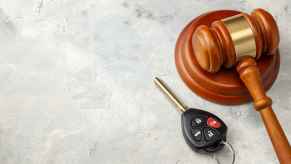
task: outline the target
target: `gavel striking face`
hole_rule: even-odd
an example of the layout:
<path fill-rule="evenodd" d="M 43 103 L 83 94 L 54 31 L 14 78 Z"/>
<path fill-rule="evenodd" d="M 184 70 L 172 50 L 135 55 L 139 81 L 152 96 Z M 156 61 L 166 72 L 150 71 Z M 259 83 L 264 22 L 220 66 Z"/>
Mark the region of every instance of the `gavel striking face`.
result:
<path fill-rule="evenodd" d="M 261 80 L 261 76 L 258 68 L 257 67 L 256 60 L 260 60 L 261 55 L 272 55 L 277 50 L 279 42 L 279 35 L 278 28 L 274 19 L 269 13 L 262 9 L 255 9 L 250 15 L 243 13 L 220 20 L 214 21 L 211 26 L 201 25 L 194 31 L 192 38 L 192 46 L 197 61 L 203 70 L 213 73 L 219 72 L 222 67 L 229 68 L 236 66 L 236 69 L 240 77 L 253 99 L 255 108 L 260 113 L 273 145 L 278 158 L 281 164 L 291 164 L 291 148 L 282 128 L 278 120 L 271 107 L 272 101 L 269 97 L 267 97 Z"/>

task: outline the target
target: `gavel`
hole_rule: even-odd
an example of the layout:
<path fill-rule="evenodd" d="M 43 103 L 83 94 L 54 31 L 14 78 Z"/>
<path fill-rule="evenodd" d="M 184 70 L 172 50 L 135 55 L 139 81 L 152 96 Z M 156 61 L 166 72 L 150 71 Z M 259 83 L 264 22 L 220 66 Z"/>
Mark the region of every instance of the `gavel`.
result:
<path fill-rule="evenodd" d="M 195 57 L 201 68 L 206 71 L 212 73 L 216 73 L 222 69 L 222 67 L 229 68 L 235 67 L 238 73 L 240 78 L 249 92 L 253 100 L 255 109 L 260 113 L 262 119 L 272 143 L 277 156 L 281 164 L 291 164 L 291 148 L 287 138 L 271 106 L 272 102 L 271 98 L 267 96 L 263 85 L 260 73 L 256 62 L 264 55 L 274 55 L 278 48 L 279 40 L 279 30 L 273 16 L 263 9 L 257 9 L 250 13 L 252 14 L 240 13 L 236 15 L 212 22 L 210 26 L 204 25 L 200 25 L 194 32 L 191 39 Z"/>

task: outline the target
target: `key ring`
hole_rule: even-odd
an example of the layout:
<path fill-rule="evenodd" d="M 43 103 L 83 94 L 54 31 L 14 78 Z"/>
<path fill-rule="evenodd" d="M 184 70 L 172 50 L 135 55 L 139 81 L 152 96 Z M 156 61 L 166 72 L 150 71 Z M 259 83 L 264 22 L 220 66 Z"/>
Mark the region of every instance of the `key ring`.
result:
<path fill-rule="evenodd" d="M 231 151 L 232 155 L 232 163 L 230 164 L 234 164 L 235 163 L 236 155 L 235 151 L 233 147 L 230 143 L 223 141 L 222 144 L 225 144 L 223 145 L 227 146 L 227 148 Z M 215 153 L 214 152 L 213 157 L 216 161 L 218 163 L 216 164 L 221 164 L 221 163 L 217 157 Z"/>

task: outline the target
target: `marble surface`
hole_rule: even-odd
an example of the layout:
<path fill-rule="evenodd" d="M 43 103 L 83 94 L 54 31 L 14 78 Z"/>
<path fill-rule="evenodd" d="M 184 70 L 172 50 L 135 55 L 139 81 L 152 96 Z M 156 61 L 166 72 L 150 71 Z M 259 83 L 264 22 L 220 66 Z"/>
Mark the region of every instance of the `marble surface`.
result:
<path fill-rule="evenodd" d="M 127 0 L 7 0 L 0 0 L 0 164 L 75 164 L 79 163 L 96 164 L 163 164 L 216 164 L 211 156 L 193 153 L 185 143 L 181 133 L 179 114 L 152 83 L 153 76 L 159 76 L 165 80 L 189 106 L 206 109 L 223 118 L 229 127 L 228 138 L 237 151 L 237 164 L 273 164 L 278 163 L 258 114 L 254 112 L 251 104 L 239 106 L 223 106 L 211 103 L 198 97 L 185 86 L 176 72 L 173 55 L 176 40 L 180 31 L 191 19 L 208 10 L 227 9 L 236 9 L 248 12 L 255 8 L 260 7 L 269 10 L 277 19 L 281 34 L 280 50 L 282 59 L 280 73 L 277 81 L 268 93 L 274 99 L 274 108 L 290 140 L 291 140 L 291 74 L 290 70 L 291 58 L 291 0 L 263 1 L 241 0 L 196 0 L 143 0 L 137 1 Z M 229 163 L 229 154 L 225 149 L 225 153 L 217 154 L 224 164 Z"/>

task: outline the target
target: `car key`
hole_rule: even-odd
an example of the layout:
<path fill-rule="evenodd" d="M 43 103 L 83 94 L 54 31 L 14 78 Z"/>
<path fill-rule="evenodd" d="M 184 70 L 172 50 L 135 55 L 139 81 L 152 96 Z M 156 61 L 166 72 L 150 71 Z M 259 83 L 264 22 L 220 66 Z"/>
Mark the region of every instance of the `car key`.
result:
<path fill-rule="evenodd" d="M 181 117 L 182 129 L 183 135 L 187 144 L 191 147 L 192 150 L 200 152 L 215 152 L 222 149 L 224 147 L 226 140 L 227 127 L 223 121 L 212 113 L 198 109 L 186 107 L 174 94 L 159 78 L 155 77 L 154 80 L 155 84 L 169 97 L 180 110 L 182 113 Z"/>

